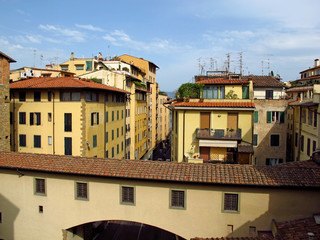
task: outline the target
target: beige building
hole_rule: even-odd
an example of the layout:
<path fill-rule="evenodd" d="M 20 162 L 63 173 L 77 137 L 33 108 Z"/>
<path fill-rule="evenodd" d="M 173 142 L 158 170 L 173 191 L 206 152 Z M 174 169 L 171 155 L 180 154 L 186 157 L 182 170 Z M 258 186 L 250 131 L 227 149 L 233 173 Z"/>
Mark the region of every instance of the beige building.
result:
<path fill-rule="evenodd" d="M 50 69 L 42 69 L 31 67 L 24 67 L 10 71 L 10 81 L 12 82 L 20 80 L 23 80 L 35 77 L 72 77 L 76 74 L 66 71 Z"/>
<path fill-rule="evenodd" d="M 1 111 L 0 118 L 0 123 L 1 121 L 0 130 L 0 150 L 5 151 L 9 151 L 10 149 L 10 114 L 9 116 L 10 102 L 9 84 L 10 74 L 10 63 L 12 63 L 16 62 L 15 60 L 0 51 L 0 113 Z"/>
<path fill-rule="evenodd" d="M 319 164 L 311 161 L 293 163 L 276 166 L 248 166 L 220 164 L 200 164 L 118 160 L 51 155 L 0 152 L 0 213 L 1 217 L 0 230 L 0 239 L 28 240 L 33 239 L 61 240 L 78 239 L 95 239 L 103 228 L 103 222 L 111 220 L 120 220 L 150 225 L 178 235 L 183 239 L 189 239 L 198 236 L 243 237 L 251 236 L 256 237 L 260 232 L 271 231 L 273 221 L 287 221 L 299 218 L 304 218 L 320 211 L 320 185 Z"/>
<path fill-rule="evenodd" d="M 62 78 L 34 78 L 15 82 L 10 84 L 11 98 L 11 103 L 10 110 L 12 114 L 11 133 L 11 150 L 17 152 L 42 153 L 64 155 L 116 158 L 120 159 L 125 157 L 125 95 L 129 92 L 90 81 L 73 78 L 60 77 Z"/>

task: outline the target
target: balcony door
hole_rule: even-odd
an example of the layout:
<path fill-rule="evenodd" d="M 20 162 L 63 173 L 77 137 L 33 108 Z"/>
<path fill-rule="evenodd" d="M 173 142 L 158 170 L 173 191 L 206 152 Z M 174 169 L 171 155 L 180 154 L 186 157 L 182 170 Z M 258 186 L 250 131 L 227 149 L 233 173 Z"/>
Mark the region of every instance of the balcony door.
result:
<path fill-rule="evenodd" d="M 210 128 L 210 112 L 200 112 L 200 128 Z"/>
<path fill-rule="evenodd" d="M 230 131 L 230 129 L 237 130 L 238 128 L 238 113 L 228 113 L 227 123 L 227 127 Z"/>
<path fill-rule="evenodd" d="M 200 158 L 202 158 L 204 162 L 208 162 L 210 158 L 210 147 L 200 147 Z"/>

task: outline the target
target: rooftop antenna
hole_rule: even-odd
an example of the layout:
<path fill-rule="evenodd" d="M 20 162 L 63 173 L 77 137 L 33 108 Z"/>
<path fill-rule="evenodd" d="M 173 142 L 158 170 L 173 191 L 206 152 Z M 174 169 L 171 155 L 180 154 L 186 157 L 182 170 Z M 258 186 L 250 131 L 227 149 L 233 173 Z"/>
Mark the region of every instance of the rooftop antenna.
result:
<path fill-rule="evenodd" d="M 262 67 L 262 77 L 264 74 L 264 60 L 261 61 Z"/>
<path fill-rule="evenodd" d="M 245 52 L 242 51 L 240 52 L 239 53 L 239 59 L 240 71 L 240 75 L 244 74 L 243 73 L 242 71 L 243 65 L 243 59 L 242 61 L 243 53 Z"/>
<path fill-rule="evenodd" d="M 210 70 L 213 71 L 214 69 L 214 60 L 211 56 L 210 61 Z"/>
<path fill-rule="evenodd" d="M 110 52 L 110 45 L 108 45 L 107 58 L 107 60 L 110 60 L 111 59 Z"/>
<path fill-rule="evenodd" d="M 36 57 L 36 49 L 34 49 L 34 62 L 33 67 L 35 67 Z"/>
<path fill-rule="evenodd" d="M 230 53 L 228 53 L 226 54 L 227 58 L 227 73 L 229 73 L 230 69 Z"/>
<path fill-rule="evenodd" d="M 203 57 L 201 57 L 197 59 L 198 61 L 199 75 L 201 75 L 201 58 Z"/>
<path fill-rule="evenodd" d="M 40 67 L 42 70 L 43 57 L 42 53 L 40 56 Z"/>

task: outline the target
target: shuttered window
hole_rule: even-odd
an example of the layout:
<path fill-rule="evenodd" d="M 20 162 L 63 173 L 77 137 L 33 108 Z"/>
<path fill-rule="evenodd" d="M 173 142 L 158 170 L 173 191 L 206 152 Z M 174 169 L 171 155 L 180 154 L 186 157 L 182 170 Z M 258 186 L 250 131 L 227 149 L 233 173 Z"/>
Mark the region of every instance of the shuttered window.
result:
<path fill-rule="evenodd" d="M 19 124 L 26 124 L 26 113 L 24 112 L 19 112 Z"/>
<path fill-rule="evenodd" d="M 42 195 L 46 194 L 45 183 L 45 179 L 37 178 L 35 180 L 35 193 L 38 194 Z"/>
<path fill-rule="evenodd" d="M 134 204 L 134 187 L 122 186 L 121 189 L 121 203 L 128 204 Z"/>
<path fill-rule="evenodd" d="M 64 131 L 67 132 L 71 132 L 72 130 L 72 113 L 65 113 L 64 116 Z"/>
<path fill-rule="evenodd" d="M 72 138 L 70 137 L 65 137 L 64 140 L 65 144 L 64 142 L 65 146 L 65 155 L 72 155 Z"/>
<path fill-rule="evenodd" d="M 76 199 L 88 199 L 88 184 L 86 183 L 76 182 Z"/>
<path fill-rule="evenodd" d="M 41 113 L 39 112 L 30 112 L 30 116 L 29 121 L 30 121 L 30 125 L 41 125 Z"/>
<path fill-rule="evenodd" d="M 185 191 L 179 190 L 171 190 L 171 207 L 176 208 L 185 208 Z"/>
<path fill-rule="evenodd" d="M 249 99 L 249 87 L 247 86 L 243 86 L 242 89 L 242 99 Z"/>
<path fill-rule="evenodd" d="M 19 146 L 22 147 L 26 147 L 26 135 L 22 134 L 20 134 L 19 137 Z"/>
<path fill-rule="evenodd" d="M 41 148 L 41 136 L 39 135 L 34 135 L 34 148 Z"/>
<path fill-rule="evenodd" d="M 258 118 L 259 114 L 258 116 L 258 111 L 254 111 L 254 123 L 258 123 L 259 118 L 258 120 Z"/>
<path fill-rule="evenodd" d="M 239 210 L 238 199 L 239 201 L 238 194 L 226 193 L 224 195 L 224 210 L 227 211 L 233 211 L 238 212 Z"/>

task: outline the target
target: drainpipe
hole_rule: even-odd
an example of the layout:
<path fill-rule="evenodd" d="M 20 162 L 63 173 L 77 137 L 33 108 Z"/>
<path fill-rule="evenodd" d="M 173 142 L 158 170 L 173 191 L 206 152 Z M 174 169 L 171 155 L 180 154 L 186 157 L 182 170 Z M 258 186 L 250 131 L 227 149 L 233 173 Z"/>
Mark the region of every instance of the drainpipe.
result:
<path fill-rule="evenodd" d="M 52 103 L 53 101 L 52 108 L 52 120 L 53 124 L 52 131 L 53 131 L 52 136 L 53 134 L 52 138 L 53 154 L 54 156 L 55 152 L 55 103 L 54 105 L 55 94 L 53 90 L 52 92 Z"/>
<path fill-rule="evenodd" d="M 183 117 L 183 158 L 184 160 L 185 152 L 185 116 L 186 110 L 184 110 Z"/>
<path fill-rule="evenodd" d="M 300 161 L 300 157 L 301 145 L 301 129 L 302 121 L 301 123 L 302 117 L 302 109 L 300 105 L 299 107 L 299 123 L 298 138 L 298 150 L 297 161 Z"/>
<path fill-rule="evenodd" d="M 16 131 L 16 127 L 15 114 L 16 116 L 15 109 L 15 96 L 13 90 L 12 93 L 13 105 L 12 118 L 13 132 L 12 136 L 13 140 L 12 138 L 13 145 L 13 149 L 14 153 L 16 151 L 15 148 L 16 144 L 15 137 Z"/>

